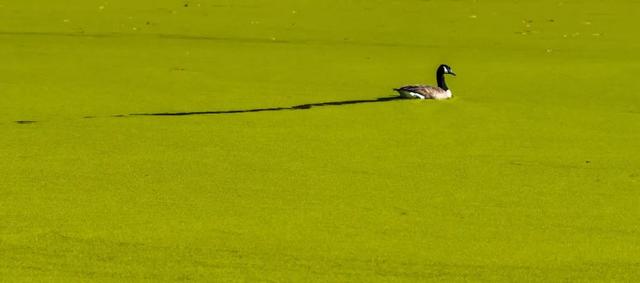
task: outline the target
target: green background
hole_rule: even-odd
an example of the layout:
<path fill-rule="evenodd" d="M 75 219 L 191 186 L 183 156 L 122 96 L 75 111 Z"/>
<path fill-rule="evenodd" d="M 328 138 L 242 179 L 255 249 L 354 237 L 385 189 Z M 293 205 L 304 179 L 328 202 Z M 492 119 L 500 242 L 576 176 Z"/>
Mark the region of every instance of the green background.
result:
<path fill-rule="evenodd" d="M 637 32 L 640 3 L 631 0 L 609 1 L 402 0 L 246 1 L 77 1 L 0 1 L 0 279 L 8 281 L 206 281 L 267 282 L 560 281 L 640 281 L 640 93 L 640 43 Z M 130 113 L 216 111 L 294 106 L 299 104 L 372 99 L 393 96 L 392 88 L 414 83 L 434 83 L 434 72 L 439 63 L 448 63 L 459 76 L 447 79 L 455 98 L 448 101 L 404 100 L 253 113 L 176 116 L 135 116 Z"/>

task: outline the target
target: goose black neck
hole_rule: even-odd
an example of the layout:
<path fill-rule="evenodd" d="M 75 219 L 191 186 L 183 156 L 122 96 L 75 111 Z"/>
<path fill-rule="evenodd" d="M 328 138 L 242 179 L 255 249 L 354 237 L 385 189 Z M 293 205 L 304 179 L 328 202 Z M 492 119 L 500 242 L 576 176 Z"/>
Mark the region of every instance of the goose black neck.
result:
<path fill-rule="evenodd" d="M 437 83 L 440 88 L 446 91 L 448 88 L 445 81 L 444 75 L 444 71 L 440 69 L 439 69 L 436 74 Z"/>

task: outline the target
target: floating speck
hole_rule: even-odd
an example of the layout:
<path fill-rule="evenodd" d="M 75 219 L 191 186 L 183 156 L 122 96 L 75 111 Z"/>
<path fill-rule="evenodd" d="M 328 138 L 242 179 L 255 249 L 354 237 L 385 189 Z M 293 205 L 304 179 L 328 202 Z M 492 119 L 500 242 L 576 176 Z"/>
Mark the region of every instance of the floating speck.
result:
<path fill-rule="evenodd" d="M 297 11 L 296 10 L 292 10 L 291 13 L 293 14 L 297 14 Z"/>
<path fill-rule="evenodd" d="M 98 8 L 99 10 L 103 10 L 106 8 L 103 6 L 99 6 Z"/>
<path fill-rule="evenodd" d="M 553 49 L 548 48 L 547 50 L 546 48 L 546 52 L 549 53 L 553 52 Z"/>
<path fill-rule="evenodd" d="M 477 17 L 477 15 L 473 14 L 469 16 L 469 18 L 474 19 L 478 18 Z"/>
<path fill-rule="evenodd" d="M 70 21 L 70 19 L 63 19 L 64 24 L 65 23 L 69 23 Z"/>
<path fill-rule="evenodd" d="M 593 33 L 592 36 L 597 36 L 595 37 L 600 36 L 602 35 L 599 33 Z"/>

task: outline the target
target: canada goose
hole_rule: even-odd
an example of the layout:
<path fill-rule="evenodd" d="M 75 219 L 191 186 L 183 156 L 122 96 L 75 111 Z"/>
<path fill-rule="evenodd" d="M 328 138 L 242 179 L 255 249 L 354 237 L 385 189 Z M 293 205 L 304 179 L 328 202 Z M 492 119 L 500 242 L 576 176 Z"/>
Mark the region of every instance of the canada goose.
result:
<path fill-rule="evenodd" d="M 444 75 L 449 74 L 455 76 L 455 74 L 449 66 L 445 64 L 441 64 L 437 69 L 436 74 L 437 83 L 437 87 L 425 85 L 413 85 L 405 86 L 393 90 L 397 91 L 401 97 L 409 98 L 430 99 L 448 99 L 452 97 L 452 93 L 446 85 Z"/>

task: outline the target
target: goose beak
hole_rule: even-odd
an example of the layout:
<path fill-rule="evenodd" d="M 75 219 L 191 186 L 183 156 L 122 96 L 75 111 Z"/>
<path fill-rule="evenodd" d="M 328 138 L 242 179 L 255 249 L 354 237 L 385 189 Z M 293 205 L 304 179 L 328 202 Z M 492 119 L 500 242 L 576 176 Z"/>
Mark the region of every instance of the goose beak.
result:
<path fill-rule="evenodd" d="M 455 77 L 457 75 L 453 72 L 451 71 L 448 73 Z"/>

